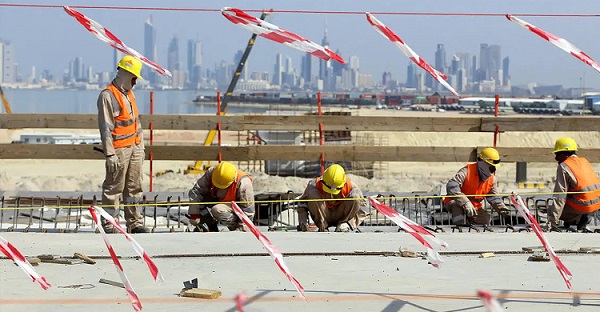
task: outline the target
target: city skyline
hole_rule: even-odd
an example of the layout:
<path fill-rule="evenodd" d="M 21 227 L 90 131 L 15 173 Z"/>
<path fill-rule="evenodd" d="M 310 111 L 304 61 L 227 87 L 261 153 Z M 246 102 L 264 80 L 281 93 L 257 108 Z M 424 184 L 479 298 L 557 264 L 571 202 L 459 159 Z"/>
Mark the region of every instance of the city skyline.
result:
<path fill-rule="evenodd" d="M 436 66 L 435 48 L 440 44 L 445 46 L 447 53 L 446 62 L 451 63 L 453 54 L 467 53 L 475 56 L 481 43 L 502 46 L 502 56 L 509 56 L 512 85 L 521 85 L 533 82 L 543 85 L 561 84 L 565 87 L 583 87 L 591 88 L 600 83 L 600 76 L 596 71 L 536 36 L 514 25 L 503 17 L 382 15 L 378 16 L 431 65 Z M 115 65 L 112 48 L 93 37 L 60 9 L 0 7 L 0 38 L 11 43 L 15 52 L 20 74 L 27 75 L 35 65 L 39 75 L 43 70 L 60 77 L 72 59 L 80 57 L 97 72 L 109 70 Z M 144 24 L 152 15 L 157 45 L 157 59 L 160 66 L 167 67 L 169 43 L 174 36 L 179 39 L 180 50 L 185 51 L 188 40 L 197 40 L 202 46 L 202 62 L 205 66 L 213 66 L 224 60 L 229 64 L 237 51 L 244 49 L 250 33 L 228 22 L 217 12 L 180 12 L 136 10 L 79 9 L 83 13 L 99 22 L 112 31 L 130 46 L 148 56 L 144 42 Z M 269 18 L 270 22 L 320 43 L 326 26 L 330 48 L 334 51 L 339 50 L 345 59 L 355 55 L 360 61 L 360 72 L 371 74 L 377 83 L 383 73 L 390 72 L 396 81 L 405 82 L 407 67 L 410 61 L 395 47 L 372 30 L 361 15 L 273 13 Z M 498 13 L 541 12 L 533 0 L 505 1 L 503 5 L 488 4 L 474 8 L 469 1 L 457 0 L 454 6 L 427 0 L 422 4 L 396 5 L 386 2 L 375 2 L 372 6 L 354 1 L 330 1 L 326 3 L 298 3 L 293 5 L 271 1 L 231 1 L 228 5 L 242 8 L 309 9 L 328 11 L 354 10 L 359 11 L 431 11 L 489 12 Z M 585 18 L 562 17 L 523 17 L 534 24 L 571 41 L 596 60 L 600 59 L 600 48 L 593 45 L 592 39 L 600 33 L 598 23 Z M 273 61 L 278 53 L 291 57 L 300 75 L 303 53 L 259 37 L 248 61 L 248 73 L 266 71 L 272 73 Z M 555 1 L 556 7 L 544 7 L 544 13 L 581 13 L 573 3 L 583 1 Z M 37 18 L 15 32 L 10 26 L 21 16 L 31 14 L 33 10 L 43 11 L 43 19 Z M 171 1 L 169 6 L 190 7 L 189 3 L 182 1 Z M 180 66 L 187 67 L 186 55 L 179 55 Z M 117 1 L 102 1 L 103 6 L 120 5 Z M 586 2 L 586 12 L 600 5 Z M 314 66 L 319 60 L 313 57 L 313 75 L 321 70 Z M 148 0 L 147 6 L 165 4 Z M 89 1 L 70 4 L 91 5 Z M 44 1 L 44 4 L 59 4 L 54 1 Z M 314 22 L 306 23 L 307 18 Z"/>

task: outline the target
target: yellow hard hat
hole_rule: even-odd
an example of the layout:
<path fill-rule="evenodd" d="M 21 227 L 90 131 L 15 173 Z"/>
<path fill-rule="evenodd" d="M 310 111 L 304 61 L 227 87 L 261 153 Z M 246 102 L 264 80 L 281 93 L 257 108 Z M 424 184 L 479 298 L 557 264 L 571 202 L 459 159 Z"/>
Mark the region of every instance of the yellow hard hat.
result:
<path fill-rule="evenodd" d="M 500 161 L 500 157 L 499 154 L 497 150 L 493 148 L 484 148 L 479 155 L 479 158 L 489 164 L 495 166 L 499 166 Z"/>
<path fill-rule="evenodd" d="M 333 164 L 326 169 L 322 176 L 323 190 L 331 194 L 335 195 L 340 193 L 346 182 L 346 176 L 345 171 L 342 166 L 337 164 Z"/>
<path fill-rule="evenodd" d="M 135 76 L 139 79 L 143 79 L 141 76 L 142 62 L 136 58 L 130 55 L 126 55 L 119 61 L 118 66 L 118 68 L 121 68 L 129 72 Z"/>
<path fill-rule="evenodd" d="M 211 181 L 214 186 L 220 189 L 226 189 L 236 180 L 237 176 L 237 171 L 236 167 L 232 164 L 228 162 L 221 162 L 216 166 L 212 172 Z"/>
<path fill-rule="evenodd" d="M 561 137 L 563 138 L 558 138 L 555 143 L 555 147 L 553 153 L 555 153 L 565 151 L 577 151 L 577 144 L 575 140 L 569 137 Z"/>

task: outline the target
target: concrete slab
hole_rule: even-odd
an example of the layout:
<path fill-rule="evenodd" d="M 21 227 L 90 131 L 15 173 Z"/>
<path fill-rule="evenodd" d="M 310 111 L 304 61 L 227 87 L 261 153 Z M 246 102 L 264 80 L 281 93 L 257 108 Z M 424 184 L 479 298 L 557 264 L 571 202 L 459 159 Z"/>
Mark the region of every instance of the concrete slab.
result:
<path fill-rule="evenodd" d="M 122 264 L 146 311 L 236 311 L 233 298 L 243 290 L 250 299 L 246 311 L 448 311 L 486 311 L 475 295 L 477 289 L 486 289 L 502 296 L 501 302 L 505 309 L 515 311 L 597 311 L 600 307 L 600 275 L 595 268 L 600 256 L 594 253 L 560 254 L 561 259 L 574 275 L 574 291 L 579 293 L 579 300 L 574 300 L 552 262 L 527 262 L 530 253 L 523 253 L 522 247 L 539 245 L 534 233 L 440 233 L 440 237 L 449 243 L 448 253 L 440 269 L 435 269 L 419 258 L 388 257 L 367 255 L 355 256 L 343 255 L 359 250 L 396 252 L 400 247 L 418 251 L 425 250 L 407 233 L 318 233 L 272 232 L 265 233 L 283 253 L 306 253 L 285 257 L 286 264 L 304 287 L 309 301 L 305 302 L 299 298 L 293 286 L 278 269 L 259 243 L 250 233 L 226 232 L 221 233 L 168 233 L 135 235 L 136 239 L 155 260 L 166 281 L 161 285 L 154 283 L 144 262 L 136 259 L 132 247 L 121 234 L 109 236 L 117 254 L 123 257 Z M 78 252 L 96 258 L 97 264 L 68 265 L 43 263 L 35 268 L 54 286 L 46 292 L 28 279 L 20 269 L 7 260 L 0 261 L 0 311 L 30 311 L 35 310 L 64 311 L 133 311 L 123 288 L 98 283 L 101 278 L 120 281 L 100 235 L 89 233 L 66 234 L 50 233 L 10 233 L 2 232 L 1 236 L 13 243 L 25 255 L 54 254 L 69 257 Z M 547 233 L 554 249 L 578 251 L 581 247 L 598 245 L 599 234 Z M 214 300 L 178 297 L 183 281 L 199 278 L 199 288 L 221 290 L 222 296 Z M 496 252 L 496 258 L 479 258 L 479 252 Z"/>

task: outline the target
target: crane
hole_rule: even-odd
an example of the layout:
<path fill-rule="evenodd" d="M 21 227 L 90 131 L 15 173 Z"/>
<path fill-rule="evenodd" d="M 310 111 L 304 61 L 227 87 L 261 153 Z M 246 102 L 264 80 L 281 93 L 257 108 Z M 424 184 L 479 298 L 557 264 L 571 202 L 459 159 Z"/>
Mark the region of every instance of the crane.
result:
<path fill-rule="evenodd" d="M 1 85 L 0 88 L 0 96 L 2 100 L 5 110 L 7 114 L 12 114 L 12 111 L 7 99 L 6 98 L 3 91 Z"/>
<path fill-rule="evenodd" d="M 253 47 L 257 34 L 253 34 L 248 42 L 247 46 L 240 60 L 235 72 L 223 98 L 218 115 L 225 115 L 227 111 L 227 105 L 233 94 L 236 85 L 240 77 L 246 61 Z M 187 169 L 184 170 L 184 174 L 203 174 L 210 166 L 210 162 L 204 164 L 202 160 L 198 160 L 192 165 L 188 165 Z M 210 130 L 202 146 L 210 146 L 214 140 L 218 130 Z M 265 19 L 269 12 L 263 11 L 260 17 L 261 21 Z"/>

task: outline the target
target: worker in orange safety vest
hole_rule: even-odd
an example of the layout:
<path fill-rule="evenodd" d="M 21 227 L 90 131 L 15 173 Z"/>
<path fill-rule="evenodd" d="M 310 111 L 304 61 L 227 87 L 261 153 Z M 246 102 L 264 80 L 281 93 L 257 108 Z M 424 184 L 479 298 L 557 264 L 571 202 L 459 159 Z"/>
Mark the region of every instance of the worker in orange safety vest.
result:
<path fill-rule="evenodd" d="M 495 173 L 500 161 L 500 157 L 498 151 L 493 148 L 484 148 L 478 156 L 477 162 L 468 164 L 459 170 L 453 178 L 446 184 L 447 195 L 451 195 L 444 199 L 445 208 L 452 214 L 452 224 L 466 224 L 464 223 L 488 225 L 491 218 L 490 214 L 484 210 L 482 203 L 484 199 L 497 211 L 502 215 L 507 215 L 509 212 L 502 200 L 500 196 L 492 196 L 498 194 L 496 177 Z"/>
<path fill-rule="evenodd" d="M 577 144 L 575 140 L 569 137 L 563 137 L 556 140 L 554 149 L 555 159 L 558 163 L 557 173 L 552 203 L 548 208 L 548 222 L 550 231 L 561 231 L 558 227 L 559 220 L 563 220 L 565 229 L 570 229 L 571 225 L 577 225 L 577 231 L 584 232 L 592 232 L 587 227 L 591 215 L 600 208 L 600 181 L 594 170 L 588 160 L 582 157 L 576 156 L 577 148 Z"/>

